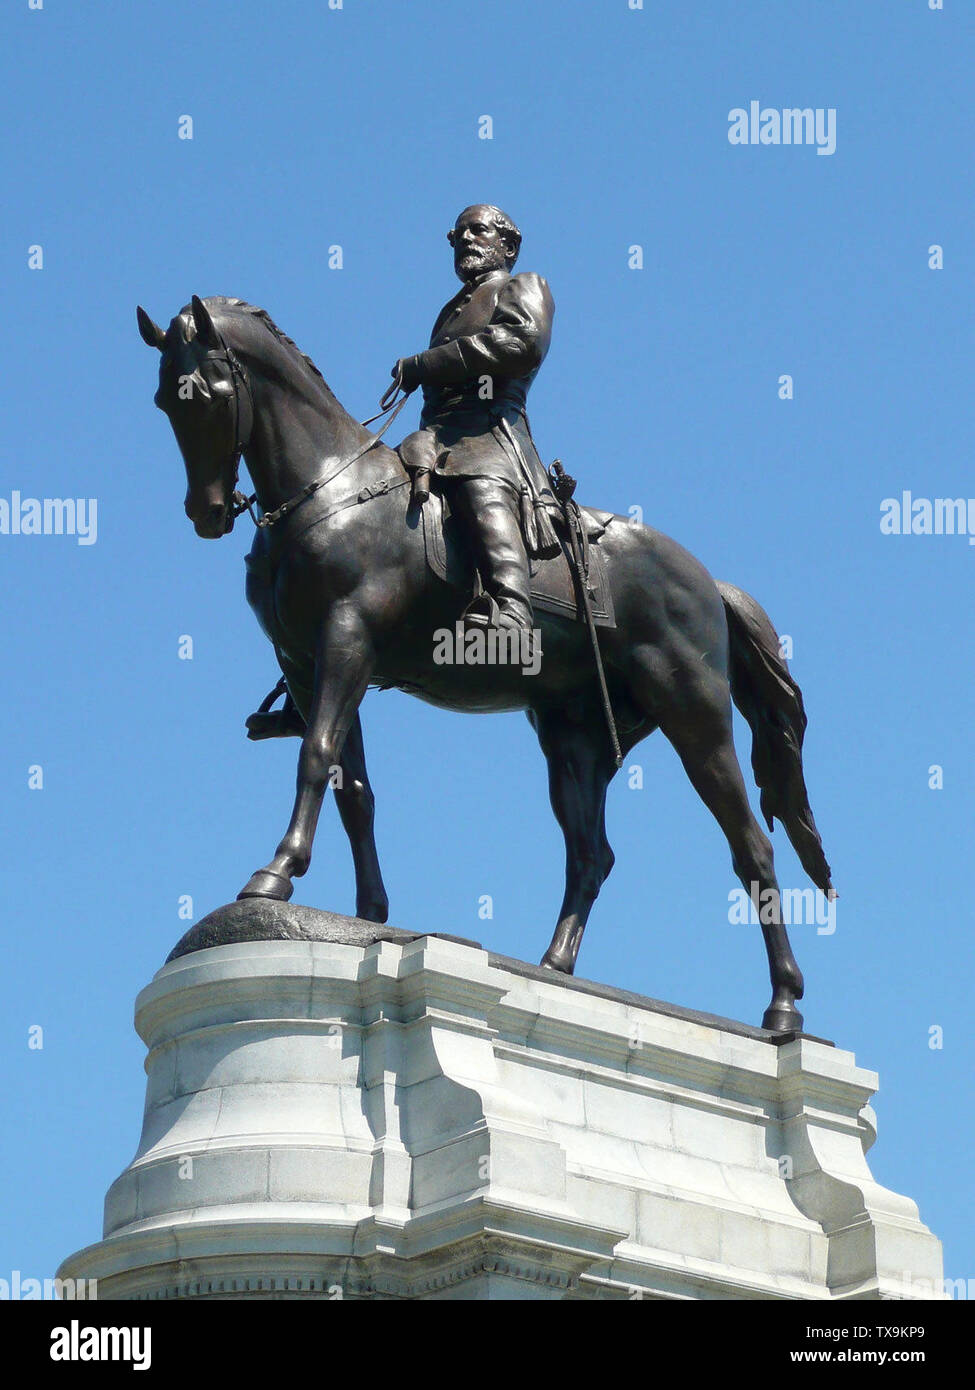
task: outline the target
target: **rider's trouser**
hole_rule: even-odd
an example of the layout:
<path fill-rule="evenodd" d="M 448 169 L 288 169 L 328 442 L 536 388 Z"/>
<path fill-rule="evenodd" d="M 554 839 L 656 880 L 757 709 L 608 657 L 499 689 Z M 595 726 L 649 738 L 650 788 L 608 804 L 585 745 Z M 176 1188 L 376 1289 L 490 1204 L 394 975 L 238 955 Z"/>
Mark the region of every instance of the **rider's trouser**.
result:
<path fill-rule="evenodd" d="M 497 604 L 502 622 L 530 629 L 533 624 L 529 564 L 521 529 L 519 496 L 511 485 L 502 480 L 485 477 L 458 477 L 450 481 L 449 499 L 453 510 L 459 514 L 486 592 Z M 469 611 L 478 612 L 476 599 Z"/>

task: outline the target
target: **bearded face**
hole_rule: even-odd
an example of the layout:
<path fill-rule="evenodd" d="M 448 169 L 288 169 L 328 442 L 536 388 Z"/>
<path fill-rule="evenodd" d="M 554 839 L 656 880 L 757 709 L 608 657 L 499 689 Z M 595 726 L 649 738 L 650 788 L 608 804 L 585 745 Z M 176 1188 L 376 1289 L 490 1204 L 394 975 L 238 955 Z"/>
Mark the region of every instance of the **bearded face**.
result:
<path fill-rule="evenodd" d="M 465 283 L 491 271 L 508 267 L 513 249 L 495 222 L 492 209 L 480 205 L 465 209 L 447 238 L 454 250 L 454 265 L 456 274 Z"/>

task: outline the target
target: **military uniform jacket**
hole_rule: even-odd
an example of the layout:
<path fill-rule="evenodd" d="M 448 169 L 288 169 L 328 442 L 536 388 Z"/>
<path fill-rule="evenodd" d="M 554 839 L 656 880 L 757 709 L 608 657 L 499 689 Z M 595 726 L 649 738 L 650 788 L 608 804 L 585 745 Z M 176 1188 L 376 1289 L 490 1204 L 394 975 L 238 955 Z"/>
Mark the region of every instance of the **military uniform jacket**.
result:
<path fill-rule="evenodd" d="M 555 305 L 545 279 L 535 274 L 495 270 L 465 285 L 442 309 L 433 328 L 429 348 L 411 360 L 424 394 L 420 433 L 433 445 L 436 471 L 446 477 L 495 477 L 509 482 L 520 492 L 527 480 L 533 494 L 547 489 L 547 479 L 532 439 L 526 415 L 527 394 L 548 350 Z M 404 452 L 410 462 L 420 454 L 430 454 L 422 441 L 413 436 Z"/>

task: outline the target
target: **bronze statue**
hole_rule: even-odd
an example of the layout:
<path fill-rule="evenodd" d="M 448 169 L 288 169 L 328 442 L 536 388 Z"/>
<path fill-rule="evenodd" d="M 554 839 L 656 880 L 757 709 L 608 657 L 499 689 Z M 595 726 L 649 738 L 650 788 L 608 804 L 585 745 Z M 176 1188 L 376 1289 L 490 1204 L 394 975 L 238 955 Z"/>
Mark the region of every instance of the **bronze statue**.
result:
<path fill-rule="evenodd" d="M 800 754 L 806 721 L 801 694 L 786 668 L 772 624 L 754 600 L 733 586 L 717 584 L 687 551 L 650 528 L 583 507 L 571 547 L 584 547 L 590 618 L 599 599 L 601 627 L 585 623 L 580 594 L 568 603 L 553 579 L 545 597 L 530 598 L 522 553 L 515 557 L 514 492 L 518 495 L 518 536 L 547 548 L 537 523 L 556 519 L 524 418 L 524 394 L 545 352 L 551 301 L 542 281 L 529 276 L 524 292 L 500 265 L 480 277 L 462 274 L 471 295 L 456 317 L 473 330 L 452 338 L 439 319 L 432 349 L 399 363 L 403 385 L 424 384 L 423 428 L 433 437 L 404 460 L 344 410 L 312 363 L 260 308 L 229 298 L 194 299 L 163 331 L 139 308 L 140 334 L 162 354 L 156 402 L 169 417 L 188 471 L 185 509 L 200 537 L 223 537 L 246 508 L 258 525 L 247 563 L 247 597 L 276 653 L 290 701 L 290 728 L 302 734 L 296 799 L 289 826 L 269 864 L 255 872 L 239 895 L 287 900 L 308 865 L 324 792 L 331 781 L 354 857 L 358 916 L 384 923 L 389 910 L 373 834 L 373 797 L 367 776 L 358 708 L 368 686 L 397 687 L 442 707 L 465 711 L 526 710 L 548 762 L 551 803 L 566 841 L 566 892 L 544 966 L 572 973 L 592 905 L 614 861 L 603 825 L 606 789 L 618 766 L 590 644 L 596 636 L 615 730 L 623 753 L 661 727 L 729 841 L 735 872 L 763 910 L 761 918 L 773 989 L 763 1026 L 778 1033 L 800 1030 L 803 981 L 781 920 L 771 844 L 751 812 L 732 739 L 732 697 L 753 730 L 752 761 L 768 826 L 778 816 L 814 884 L 831 894 L 830 872 L 808 802 Z M 437 661 L 435 633 L 465 630 L 464 613 L 520 631 L 532 621 L 541 633 L 541 660 L 534 675 L 513 660 L 483 665 Z M 512 248 L 511 235 L 486 207 L 462 213 L 453 236 L 462 271 L 468 244 Z M 527 302 L 535 344 L 528 353 L 513 347 L 497 316 L 523 321 Z M 535 565 L 561 575 L 570 596 L 569 537 L 563 526 L 558 555 Z M 235 491 L 242 455 L 256 491 L 250 500 Z M 480 375 L 491 378 L 494 397 L 474 403 Z M 479 565 L 488 602 L 470 606 Z M 462 515 L 443 524 L 444 498 Z M 455 450 L 464 471 L 450 475 Z M 429 474 L 413 496 L 416 472 Z"/>
<path fill-rule="evenodd" d="M 415 472 L 414 495 L 422 504 L 433 472 L 448 481 L 446 491 L 451 507 L 459 513 L 484 589 L 465 610 L 466 622 L 533 627 L 528 556 L 556 555 L 561 548 L 550 515 L 558 510 L 532 438 L 526 412 L 527 393 L 549 348 L 554 304 L 546 281 L 536 274 L 510 274 L 521 245 L 521 232 L 496 206 L 475 205 L 462 211 L 447 238 L 454 251 L 454 268 L 465 287 L 440 310 L 427 351 L 398 360 L 391 373 L 407 394 L 422 385 L 424 401 L 419 430 L 402 441 L 399 451 L 407 467 Z"/>

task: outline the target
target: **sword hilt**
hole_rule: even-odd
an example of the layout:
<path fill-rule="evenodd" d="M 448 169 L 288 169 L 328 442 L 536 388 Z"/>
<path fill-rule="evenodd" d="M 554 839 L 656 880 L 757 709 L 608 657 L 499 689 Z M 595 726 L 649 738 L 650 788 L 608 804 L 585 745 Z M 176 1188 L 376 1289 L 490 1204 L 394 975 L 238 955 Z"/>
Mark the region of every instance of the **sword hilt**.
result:
<path fill-rule="evenodd" d="M 550 466 L 548 470 L 554 495 L 559 502 L 564 507 L 571 501 L 577 485 L 576 480 L 566 472 L 560 460 L 556 459 Z"/>

